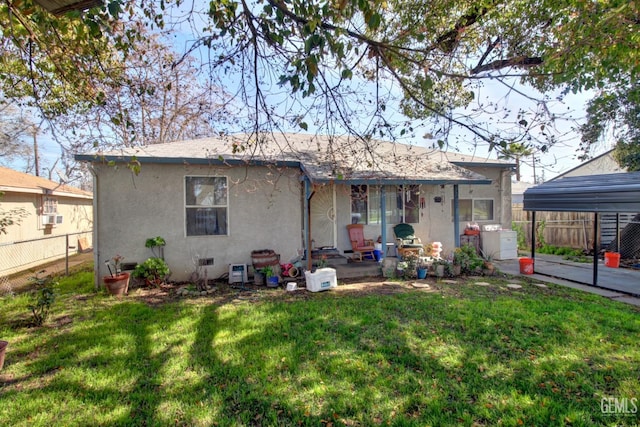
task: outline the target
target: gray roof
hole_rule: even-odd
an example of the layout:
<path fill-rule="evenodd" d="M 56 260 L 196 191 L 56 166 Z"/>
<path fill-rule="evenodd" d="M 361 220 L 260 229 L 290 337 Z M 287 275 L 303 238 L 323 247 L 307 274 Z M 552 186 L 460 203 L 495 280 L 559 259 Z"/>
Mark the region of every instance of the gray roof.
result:
<path fill-rule="evenodd" d="M 365 140 L 346 137 L 332 137 L 301 134 L 263 134 L 255 135 L 242 134 L 158 144 L 126 149 L 120 151 L 90 155 L 76 155 L 76 160 L 93 161 L 126 161 L 134 157 L 142 163 L 174 163 L 185 164 L 272 165 L 300 167 L 313 182 L 328 182 L 341 179 L 352 183 L 383 182 L 425 182 L 442 184 L 459 183 L 489 184 L 490 180 L 479 174 L 464 168 L 463 165 L 511 168 L 511 163 L 452 153 L 411 145 L 374 140 Z"/>
<path fill-rule="evenodd" d="M 552 181 L 527 189 L 524 193 L 524 210 L 533 211 L 595 212 L 607 212 L 611 213 L 630 212 L 640 212 L 640 172 L 623 173 L 568 177 Z"/>

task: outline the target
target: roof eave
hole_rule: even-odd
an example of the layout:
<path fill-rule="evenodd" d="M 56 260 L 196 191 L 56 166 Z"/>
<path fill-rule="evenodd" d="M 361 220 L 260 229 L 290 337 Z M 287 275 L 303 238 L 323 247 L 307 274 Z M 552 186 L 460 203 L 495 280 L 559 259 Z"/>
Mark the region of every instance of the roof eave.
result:
<path fill-rule="evenodd" d="M 454 165 L 462 167 L 484 167 L 493 168 L 512 169 L 516 168 L 516 164 L 514 163 L 487 162 L 478 162 L 456 161 L 449 161 Z"/>
<path fill-rule="evenodd" d="M 351 185 L 377 184 L 398 185 L 410 183 L 434 185 L 453 185 L 457 184 L 482 185 L 488 185 L 493 182 L 489 179 L 424 179 L 393 177 L 357 178 L 319 177 L 313 175 L 300 161 L 265 160 L 255 159 L 249 160 L 220 158 L 191 158 L 147 157 L 127 156 L 76 154 L 74 160 L 98 163 L 129 163 L 135 161 L 145 164 L 169 164 L 223 166 L 269 166 L 299 168 L 314 183 L 325 184 L 338 182 Z"/>

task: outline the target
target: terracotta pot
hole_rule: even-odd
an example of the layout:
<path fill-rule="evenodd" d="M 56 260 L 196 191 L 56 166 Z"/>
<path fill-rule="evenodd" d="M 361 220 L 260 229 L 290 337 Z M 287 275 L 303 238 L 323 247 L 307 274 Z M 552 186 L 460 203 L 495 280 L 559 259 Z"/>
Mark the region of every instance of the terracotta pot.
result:
<path fill-rule="evenodd" d="M 6 349 L 8 345 L 8 342 L 6 341 L 1 341 L 0 339 L 0 370 L 2 370 L 4 364 Z"/>
<path fill-rule="evenodd" d="M 106 288 L 111 295 L 120 296 L 127 294 L 130 277 L 129 273 L 124 272 L 113 276 L 104 276 L 103 279 Z"/>

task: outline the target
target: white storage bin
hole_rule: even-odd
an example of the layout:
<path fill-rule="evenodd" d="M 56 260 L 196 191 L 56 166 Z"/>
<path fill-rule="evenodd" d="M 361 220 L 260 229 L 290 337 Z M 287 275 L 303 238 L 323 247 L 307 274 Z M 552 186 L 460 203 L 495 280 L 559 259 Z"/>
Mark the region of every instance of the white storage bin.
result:
<path fill-rule="evenodd" d="M 305 271 L 306 289 L 312 292 L 317 292 L 331 289 L 337 287 L 337 283 L 336 270 L 332 268 L 321 268 L 313 272 Z"/>

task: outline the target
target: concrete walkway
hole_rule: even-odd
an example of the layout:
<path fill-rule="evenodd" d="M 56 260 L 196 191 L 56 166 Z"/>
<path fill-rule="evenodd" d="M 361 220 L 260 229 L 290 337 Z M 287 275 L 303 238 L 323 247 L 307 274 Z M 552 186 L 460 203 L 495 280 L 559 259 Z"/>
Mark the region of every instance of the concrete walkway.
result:
<path fill-rule="evenodd" d="M 5 277 L 0 277 L 0 295 L 6 291 L 17 292 L 22 292 L 28 289 L 31 285 L 31 279 L 35 276 L 35 272 L 39 272 L 43 270 L 45 272 L 39 273 L 39 277 L 65 274 L 67 263 L 66 259 L 61 259 L 40 266 L 31 268 L 28 270 L 12 276 L 10 279 Z M 93 261 L 93 252 L 91 251 L 70 256 L 68 262 L 69 269 L 84 263 Z"/>
<path fill-rule="evenodd" d="M 597 286 L 593 286 L 593 263 L 580 263 L 564 260 L 561 256 L 541 254 L 536 254 L 535 259 L 535 274 L 521 276 L 569 287 L 596 294 L 640 307 L 640 270 L 624 268 L 607 268 L 601 260 L 598 266 L 598 279 Z M 494 261 L 495 265 L 504 273 L 520 276 L 519 259 L 508 260 Z"/>

